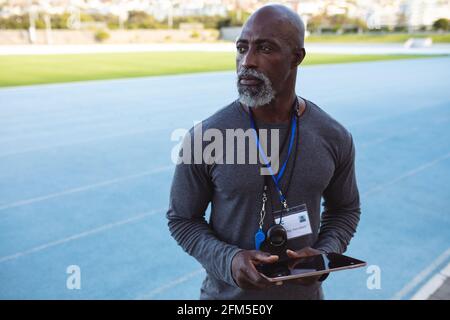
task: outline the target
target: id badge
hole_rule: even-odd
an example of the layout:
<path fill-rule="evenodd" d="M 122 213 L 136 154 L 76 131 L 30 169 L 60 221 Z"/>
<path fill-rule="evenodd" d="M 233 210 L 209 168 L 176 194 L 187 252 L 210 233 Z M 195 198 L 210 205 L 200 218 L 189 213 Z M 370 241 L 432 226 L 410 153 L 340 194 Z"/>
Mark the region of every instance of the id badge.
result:
<path fill-rule="evenodd" d="M 280 222 L 280 218 L 282 215 L 281 224 L 286 230 L 287 232 L 287 240 L 307 235 L 312 233 L 309 217 L 307 209 L 306 204 L 302 204 L 300 205 L 280 210 L 274 212 L 275 221 L 278 225 Z"/>

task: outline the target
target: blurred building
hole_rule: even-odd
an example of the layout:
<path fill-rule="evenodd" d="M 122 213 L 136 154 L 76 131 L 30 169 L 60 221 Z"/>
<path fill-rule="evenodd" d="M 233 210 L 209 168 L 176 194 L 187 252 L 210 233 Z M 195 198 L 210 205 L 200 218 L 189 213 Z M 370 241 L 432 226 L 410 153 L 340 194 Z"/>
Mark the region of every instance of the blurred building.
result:
<path fill-rule="evenodd" d="M 450 1 L 446 0 L 412 0 L 407 2 L 404 8 L 404 12 L 407 19 L 407 25 L 416 28 L 422 26 L 427 26 L 432 25 L 433 22 L 440 18 L 450 18 Z"/>
<path fill-rule="evenodd" d="M 450 19 L 450 1 L 446 0 L 406 0 L 402 1 L 396 0 L 379 0 L 375 1 L 360 1 L 360 6 L 366 8 L 364 18 L 369 28 L 378 28 L 387 27 L 392 28 L 396 26 L 402 26 L 414 29 L 417 29 L 421 27 L 431 26 L 433 22 L 440 18 L 446 18 Z"/>
<path fill-rule="evenodd" d="M 142 11 L 152 15 L 159 20 L 181 16 L 204 15 L 225 15 L 230 10 L 236 11 L 239 15 L 242 11 L 252 12 L 263 5 L 275 1 L 263 0 L 0 0 L 0 16 L 20 15 L 33 10 L 54 14 L 70 11 L 76 9 L 89 13 L 116 15 L 125 19 L 130 11 Z M 281 0 L 276 2 L 285 4 L 300 14 L 306 20 L 310 17 L 320 15 L 346 15 L 352 18 L 358 18 L 366 22 L 369 28 L 393 27 L 400 25 L 412 28 L 418 28 L 424 26 L 431 26 L 434 21 L 440 18 L 450 18 L 450 0 Z"/>

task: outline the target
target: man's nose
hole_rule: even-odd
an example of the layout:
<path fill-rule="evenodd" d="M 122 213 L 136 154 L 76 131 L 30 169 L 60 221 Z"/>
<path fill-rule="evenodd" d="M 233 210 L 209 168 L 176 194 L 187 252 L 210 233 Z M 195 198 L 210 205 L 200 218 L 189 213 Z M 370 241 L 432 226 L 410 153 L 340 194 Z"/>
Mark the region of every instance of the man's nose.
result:
<path fill-rule="evenodd" d="M 245 68 L 257 68 L 257 58 L 253 49 L 254 48 L 249 48 L 245 54 L 243 56 L 241 62 L 241 66 Z"/>

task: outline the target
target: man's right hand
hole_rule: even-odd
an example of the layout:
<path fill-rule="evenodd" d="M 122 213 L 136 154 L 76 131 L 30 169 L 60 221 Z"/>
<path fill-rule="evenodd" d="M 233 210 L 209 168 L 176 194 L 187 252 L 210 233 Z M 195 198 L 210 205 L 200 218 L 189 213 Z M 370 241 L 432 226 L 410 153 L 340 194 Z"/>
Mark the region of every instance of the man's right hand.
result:
<path fill-rule="evenodd" d="M 262 289 L 275 285 L 265 278 L 256 270 L 255 265 L 273 263 L 278 260 L 278 256 L 255 250 L 242 250 L 235 255 L 232 261 L 232 274 L 233 278 L 239 287 L 243 289 Z"/>

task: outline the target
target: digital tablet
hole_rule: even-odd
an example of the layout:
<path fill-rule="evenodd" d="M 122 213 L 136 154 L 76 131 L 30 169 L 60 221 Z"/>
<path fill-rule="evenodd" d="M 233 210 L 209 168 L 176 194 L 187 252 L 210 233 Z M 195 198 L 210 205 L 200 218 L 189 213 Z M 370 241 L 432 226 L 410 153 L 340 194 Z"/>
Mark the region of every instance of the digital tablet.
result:
<path fill-rule="evenodd" d="M 290 259 L 270 264 L 265 264 L 256 266 L 257 270 L 271 282 L 276 282 L 311 276 L 315 276 L 346 269 L 351 269 L 366 266 L 366 262 L 347 256 L 335 253 L 329 253 L 294 259 Z"/>

